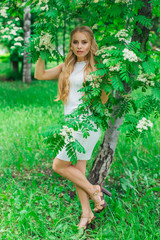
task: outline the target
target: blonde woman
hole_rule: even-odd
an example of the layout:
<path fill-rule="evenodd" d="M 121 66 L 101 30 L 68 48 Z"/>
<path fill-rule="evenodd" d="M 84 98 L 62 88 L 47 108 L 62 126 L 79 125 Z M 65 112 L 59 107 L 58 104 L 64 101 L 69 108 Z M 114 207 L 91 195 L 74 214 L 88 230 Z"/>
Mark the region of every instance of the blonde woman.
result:
<path fill-rule="evenodd" d="M 64 104 L 64 115 L 69 114 L 75 110 L 81 102 L 79 99 L 81 98 L 83 93 L 76 91 L 81 88 L 83 83 L 85 80 L 85 76 L 92 72 L 96 70 L 95 66 L 95 61 L 94 57 L 98 47 L 96 42 L 92 31 L 89 27 L 85 26 L 75 28 L 70 35 L 70 40 L 69 51 L 64 63 L 61 64 L 49 70 L 45 70 L 44 64 L 44 60 L 39 59 L 36 64 L 35 73 L 35 77 L 39 80 L 47 80 L 58 79 L 58 100 L 62 100 Z M 89 197 L 92 199 L 95 205 L 94 212 L 101 212 L 105 208 L 107 204 L 104 198 L 103 193 L 107 194 L 109 197 L 112 194 L 100 185 L 93 185 L 89 182 L 85 176 L 86 166 L 86 161 L 90 159 L 94 147 L 98 140 L 100 136 L 100 130 L 99 128 L 97 132 L 90 131 L 90 136 L 86 139 L 84 139 L 82 133 L 79 131 L 75 131 L 74 137 L 85 147 L 86 153 L 77 153 L 78 160 L 77 161 L 77 165 L 72 165 L 66 153 L 65 147 L 61 150 L 53 162 L 53 170 L 62 176 L 66 178 L 75 184 L 75 185 L 82 209 L 82 213 L 80 221 L 77 227 L 86 229 L 89 223 L 91 223 L 95 217 L 92 211 L 90 206 Z M 103 91 L 101 99 L 104 104 L 107 100 L 107 97 Z"/>

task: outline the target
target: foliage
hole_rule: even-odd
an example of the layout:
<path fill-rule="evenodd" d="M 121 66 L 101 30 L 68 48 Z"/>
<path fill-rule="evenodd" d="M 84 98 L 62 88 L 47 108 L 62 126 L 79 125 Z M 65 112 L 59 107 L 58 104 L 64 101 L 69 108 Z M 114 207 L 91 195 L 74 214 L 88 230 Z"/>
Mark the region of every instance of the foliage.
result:
<path fill-rule="evenodd" d="M 155 42 L 150 37 L 148 41 L 146 51 L 142 51 L 142 47 L 139 42 L 132 41 L 132 37 L 134 30 L 141 34 L 141 30 L 138 24 L 142 25 L 147 29 L 152 30 L 153 19 L 151 19 L 138 13 L 139 9 L 143 8 L 144 2 L 139 0 L 133 1 L 84 1 L 65 1 L 51 0 L 42 1 L 34 0 L 34 1 L 25 1 L 22 8 L 30 4 L 32 14 L 34 16 L 34 21 L 32 25 L 32 37 L 29 44 L 26 49 L 30 52 L 30 61 L 35 62 L 39 56 L 48 61 L 52 61 L 60 58 L 63 59 L 56 46 L 56 36 L 58 28 L 64 24 L 64 18 L 67 23 L 74 18 L 80 18 L 83 20 L 82 24 L 90 26 L 93 30 L 100 49 L 97 54 L 96 58 L 98 71 L 92 73 L 93 79 L 87 80 L 80 90 L 83 94 L 82 103 L 76 111 L 64 119 L 57 132 L 56 127 L 50 126 L 50 130 L 46 129 L 42 134 L 45 138 L 45 142 L 53 146 L 58 146 L 54 144 L 59 141 L 59 151 L 66 144 L 64 136 L 60 138 L 60 133 L 63 125 L 76 131 L 79 129 L 83 134 L 84 139 L 89 135 L 88 130 L 95 130 L 92 124 L 92 120 L 98 126 L 107 129 L 109 119 L 113 122 L 115 118 L 122 117 L 126 114 L 126 120 L 121 127 L 122 131 L 124 130 L 129 138 L 133 140 L 139 136 L 143 137 L 143 133 L 139 132 L 137 126 L 143 117 L 149 118 L 151 113 L 154 112 L 156 117 L 159 113 L 160 98 L 159 91 L 159 79 L 160 75 L 159 70 L 159 52 L 152 52 L 150 44 Z M 130 92 L 140 88 L 144 92 L 151 88 L 151 94 L 146 96 L 141 105 L 137 106 L 135 99 L 128 92 L 128 88 Z M 75 163 L 76 159 L 75 150 L 82 151 L 79 144 L 72 140 L 69 145 L 70 156 Z M 102 104 L 101 98 L 102 90 L 109 94 L 109 98 L 106 104 Z M 159 16 L 156 10 L 159 1 L 153 1 L 153 10 L 154 16 Z M 10 1 L 6 0 L 5 3 L 15 6 L 14 1 Z M 58 148 L 52 149 L 56 156 Z M 20 5 L 20 0 L 16 4 Z M 135 121 L 130 121 L 131 117 Z M 68 135 L 70 139 L 73 137 Z M 151 31 L 152 36 L 154 31 Z M 13 14 L 15 12 L 10 10 Z M 113 107 L 116 107 L 116 111 Z"/>
<path fill-rule="evenodd" d="M 53 98 L 57 90 L 57 82 L 53 81 L 34 81 L 29 85 L 16 81 L 14 82 L 0 82 L 0 117 L 1 121 L 0 130 L 0 180 L 1 184 L 0 189 L 0 208 L 1 226 L 0 239 L 18 239 L 25 240 L 40 239 L 51 240 L 62 239 L 66 240 L 74 238 L 78 240 L 81 239 L 133 240 L 138 239 L 159 239 L 160 233 L 158 229 L 159 217 L 158 195 L 159 191 L 158 185 L 159 181 L 160 137 L 160 118 L 155 119 L 152 115 L 150 119 L 153 123 L 153 134 L 147 134 L 143 140 L 139 138 L 134 142 L 127 142 L 125 133 L 120 132 L 113 163 L 110 173 L 106 180 L 105 184 L 112 193 L 112 198 L 105 197 L 108 205 L 105 211 L 96 215 L 94 230 L 89 226 L 88 230 L 83 233 L 78 231 L 76 226 L 79 221 L 81 213 L 81 206 L 73 184 L 52 171 L 53 152 L 43 144 L 43 140 L 38 133 L 54 122 L 58 123 L 63 117 L 63 109 L 60 103 L 54 103 Z M 87 176 L 103 139 L 101 138 L 97 145 L 90 161 L 87 161 Z M 131 93 L 136 100 L 138 105 L 140 98 L 150 93 L 149 88 L 145 94 L 138 89 Z M 91 210 L 94 206 L 91 200 Z"/>
<path fill-rule="evenodd" d="M 124 130 L 129 138 L 134 141 L 139 136 L 143 137 L 143 133 L 136 127 L 143 117 L 149 118 L 150 114 L 153 112 L 159 113 L 159 109 L 160 97 L 158 90 L 160 73 L 159 72 L 159 57 L 154 55 L 147 48 L 147 52 L 142 52 L 142 47 L 139 42 L 131 41 L 135 27 L 139 31 L 137 22 L 147 28 L 152 28 L 152 21 L 145 16 L 137 15 L 138 11 L 143 5 L 141 1 L 127 2 L 129 1 L 114 1 L 116 2 L 104 1 L 92 2 L 86 4 L 85 0 L 80 2 L 75 9 L 73 8 L 74 2 L 72 4 L 66 1 L 63 7 L 58 1 L 54 2 L 54 11 L 50 11 L 53 7 L 53 2 L 47 0 L 46 3 L 39 3 L 37 7 L 33 11 L 39 11 L 39 17 L 34 25 L 37 33 L 31 40 L 30 48 L 32 60 L 37 60 L 39 53 L 42 58 L 50 61 L 59 54 L 55 48 L 52 52 L 45 48 L 45 44 L 41 47 L 42 32 L 47 29 L 46 34 L 51 34 L 52 31 L 56 32 L 56 29 L 62 20 L 62 15 L 59 13 L 71 8 L 73 12 L 69 14 L 68 18 L 71 18 L 79 13 L 83 19 L 86 19 L 88 25 L 92 27 L 100 49 L 96 54 L 96 65 L 98 70 L 90 75 L 79 91 L 83 93 L 82 101 L 77 110 L 65 118 L 63 125 L 73 129 L 75 131 L 79 130 L 83 133 L 83 137 L 87 137 L 90 130 L 96 131 L 91 124 L 93 120 L 96 125 L 105 129 L 108 127 L 108 122 L 110 119 L 121 118 L 126 114 L 126 120 L 120 129 Z M 145 97 L 146 101 L 143 101 L 141 106 L 137 106 L 135 99 L 129 95 L 127 88 L 133 91 L 139 88 L 144 92 L 148 89 L 152 89 L 151 94 Z M 51 126 L 52 131 L 48 131 L 42 134 L 45 138 L 52 139 L 52 143 L 59 142 L 59 134 L 54 134 L 55 127 Z M 75 164 L 76 161 L 75 143 L 73 140 L 70 144 L 70 156 Z M 102 104 L 101 98 L 102 90 L 109 94 L 109 98 L 106 104 Z M 114 21 L 108 25 L 108 17 L 113 17 L 114 14 Z M 59 144 L 59 151 L 65 144 L 65 142 Z M 54 35 L 49 44 L 53 44 L 55 41 Z M 95 19 L 97 19 L 100 15 L 100 20 L 95 25 Z M 90 19 L 86 18 L 90 11 Z M 54 153 L 57 154 L 57 148 L 55 148 Z M 102 12 L 105 7 L 105 15 Z M 116 106 L 116 111 L 112 108 Z M 120 20 L 120 16 L 124 17 Z M 38 1 L 33 2 L 37 4 Z M 35 47 L 37 50 L 35 54 Z"/>
<path fill-rule="evenodd" d="M 12 1 L 4 0 L 0 3 L 1 14 L 0 15 L 0 42 L 8 48 L 10 52 L 10 60 L 13 61 L 17 61 L 17 62 L 22 60 L 22 56 L 23 36 L 23 8 L 20 7 L 20 2 L 16 1 L 17 2 Z"/>

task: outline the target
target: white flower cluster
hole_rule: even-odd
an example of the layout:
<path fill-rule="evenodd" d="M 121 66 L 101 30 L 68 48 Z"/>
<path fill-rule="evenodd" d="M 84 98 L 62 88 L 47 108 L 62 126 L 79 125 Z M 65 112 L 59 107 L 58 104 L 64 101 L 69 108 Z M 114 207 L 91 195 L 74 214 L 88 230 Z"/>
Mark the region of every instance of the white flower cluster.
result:
<path fill-rule="evenodd" d="M 104 111 L 104 115 L 109 117 L 110 115 L 109 111 L 107 110 L 109 109 L 105 109 Z"/>
<path fill-rule="evenodd" d="M 155 77 L 155 73 L 154 75 L 153 73 L 149 75 L 150 74 L 145 73 L 143 74 L 138 75 L 137 80 L 143 82 L 148 86 L 151 85 L 149 86 L 153 86 L 156 84 L 152 81 L 150 80 L 153 79 Z"/>
<path fill-rule="evenodd" d="M 130 1 L 128 0 L 115 0 L 115 3 L 128 3 Z"/>
<path fill-rule="evenodd" d="M 45 33 L 42 31 L 40 38 L 39 46 L 35 46 L 36 51 L 46 50 L 50 50 L 49 51 L 51 55 L 54 49 L 55 51 L 55 45 L 51 43 L 52 35 L 48 34 L 50 33 Z"/>
<path fill-rule="evenodd" d="M 48 11 L 49 9 L 47 3 L 50 1 L 48 0 L 39 0 L 39 3 L 36 5 L 40 5 L 39 6 L 43 4 L 44 2 L 45 4 L 45 6 L 41 7 L 41 10 L 44 11 L 44 10 Z"/>
<path fill-rule="evenodd" d="M 17 27 L 13 22 L 14 21 L 8 21 L 7 24 L 8 25 L 4 28 L 3 26 L 0 31 L 3 35 L 2 37 L 3 39 L 7 39 L 9 41 L 13 40 L 15 41 L 13 47 L 12 45 L 11 49 L 14 49 L 16 45 L 17 46 L 22 46 L 22 43 L 21 43 L 23 40 L 23 38 L 19 36 L 18 35 L 23 31 L 21 27 Z"/>
<path fill-rule="evenodd" d="M 109 70 L 112 71 L 117 71 L 117 73 L 120 69 L 120 63 L 118 63 L 114 66 L 109 67 Z"/>
<path fill-rule="evenodd" d="M 11 36 L 9 35 L 3 35 L 2 38 L 4 38 L 5 40 L 5 38 L 9 40 L 10 41 L 11 40 Z"/>
<path fill-rule="evenodd" d="M 92 29 L 98 29 L 98 24 L 94 24 L 92 27 Z"/>
<path fill-rule="evenodd" d="M 50 1 L 48 0 L 39 0 L 39 1 L 38 5 L 42 5 L 44 3 L 46 4 Z"/>
<path fill-rule="evenodd" d="M 107 64 L 109 60 L 110 59 L 104 59 L 103 62 L 103 64 Z"/>
<path fill-rule="evenodd" d="M 100 77 L 93 74 L 90 74 L 86 76 L 85 79 L 87 81 L 97 81 L 102 82 L 102 79 Z"/>
<path fill-rule="evenodd" d="M 23 41 L 23 38 L 19 36 L 14 39 L 16 41 Z"/>
<path fill-rule="evenodd" d="M 73 136 L 74 133 L 74 129 L 72 128 L 68 128 L 68 127 L 64 125 L 63 127 L 64 128 L 60 130 L 60 135 L 61 135 L 65 137 L 65 143 L 67 144 L 71 142 L 74 142 L 75 140 L 75 138 Z"/>
<path fill-rule="evenodd" d="M 114 46 L 108 46 L 110 47 L 103 46 L 101 49 L 96 51 L 95 55 L 97 56 L 103 53 L 105 53 L 101 56 L 104 58 L 106 57 L 104 56 L 110 56 L 110 54 L 106 52 L 114 49 L 116 49 L 116 47 Z"/>
<path fill-rule="evenodd" d="M 123 54 L 124 60 L 129 60 L 131 62 L 138 62 L 138 60 L 140 60 L 133 51 L 128 50 L 126 47 L 123 51 Z"/>
<path fill-rule="evenodd" d="M 85 79 L 86 81 L 90 81 L 91 82 L 90 85 L 91 86 L 94 88 L 99 88 L 100 86 L 100 82 L 102 82 L 102 79 L 100 77 L 93 74 L 89 74 L 91 75 L 87 75 Z"/>
<path fill-rule="evenodd" d="M 91 82 L 90 85 L 94 88 L 99 88 L 100 87 L 100 83 L 96 82 L 98 83 Z"/>
<path fill-rule="evenodd" d="M 0 16 L 1 16 L 5 18 L 9 17 L 7 15 L 7 11 L 8 7 L 4 7 L 0 9 Z"/>
<path fill-rule="evenodd" d="M 151 128 L 153 127 L 153 123 L 149 120 L 148 120 L 144 117 L 140 120 L 139 121 L 139 122 L 136 127 L 140 133 L 141 132 L 144 130 L 148 130 L 148 127 L 152 127 Z"/>
<path fill-rule="evenodd" d="M 116 37 L 118 37 L 119 41 L 126 41 L 125 37 L 128 37 L 128 33 L 127 30 L 123 29 L 118 32 L 117 33 L 115 36 Z"/>

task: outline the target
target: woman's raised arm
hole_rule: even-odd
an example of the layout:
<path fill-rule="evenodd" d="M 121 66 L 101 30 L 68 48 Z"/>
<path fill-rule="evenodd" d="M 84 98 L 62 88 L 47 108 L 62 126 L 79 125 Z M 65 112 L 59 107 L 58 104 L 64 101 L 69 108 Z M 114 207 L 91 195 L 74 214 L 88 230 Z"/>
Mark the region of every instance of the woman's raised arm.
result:
<path fill-rule="evenodd" d="M 43 60 L 40 58 L 39 58 L 36 64 L 35 70 L 34 77 L 39 80 L 50 80 L 57 79 L 62 71 L 63 67 L 64 67 L 64 63 L 62 63 L 59 65 L 53 68 L 46 70 L 45 69 L 45 60 Z"/>

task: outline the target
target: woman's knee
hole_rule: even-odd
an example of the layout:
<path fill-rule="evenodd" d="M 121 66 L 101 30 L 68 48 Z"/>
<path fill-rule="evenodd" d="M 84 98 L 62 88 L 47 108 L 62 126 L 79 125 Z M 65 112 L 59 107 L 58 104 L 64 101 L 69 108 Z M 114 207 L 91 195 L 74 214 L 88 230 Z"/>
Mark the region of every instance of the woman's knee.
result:
<path fill-rule="evenodd" d="M 84 160 L 79 160 L 78 159 L 77 164 L 75 167 L 79 170 L 85 175 L 86 171 L 86 161 Z"/>
<path fill-rule="evenodd" d="M 54 172 L 58 172 L 58 167 L 56 163 L 55 158 L 53 162 L 52 168 Z"/>
<path fill-rule="evenodd" d="M 68 166 L 68 163 L 63 161 L 64 160 L 61 160 L 57 158 L 55 158 L 53 162 L 52 168 L 53 170 L 54 171 L 58 173 L 64 172 L 63 171 L 65 168 L 66 167 Z"/>

